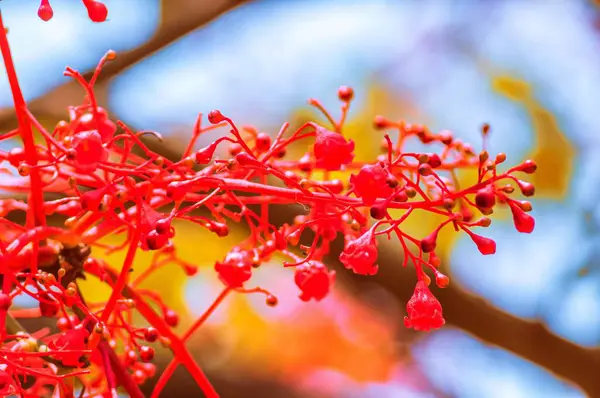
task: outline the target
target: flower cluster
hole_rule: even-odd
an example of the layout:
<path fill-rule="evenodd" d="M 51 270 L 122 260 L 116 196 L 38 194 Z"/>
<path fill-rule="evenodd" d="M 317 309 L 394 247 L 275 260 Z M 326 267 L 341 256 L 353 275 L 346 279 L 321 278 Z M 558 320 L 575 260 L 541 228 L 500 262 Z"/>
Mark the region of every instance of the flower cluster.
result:
<path fill-rule="evenodd" d="M 18 129 L 0 134 L 0 141 L 20 136 L 23 145 L 0 153 L 0 161 L 15 167 L 18 174 L 0 181 L 0 188 L 16 196 L 0 200 L 0 256 L 2 287 L 0 302 L 0 391 L 4 394 L 73 396 L 75 388 L 84 396 L 113 395 L 120 385 L 131 397 L 142 397 L 138 385 L 154 375 L 154 343 L 170 348 L 175 356 L 156 385 L 154 396 L 158 395 L 179 363 L 184 366 L 209 398 L 218 395 L 185 347 L 185 341 L 229 293 L 263 294 L 267 305 L 277 305 L 277 298 L 264 288 L 253 286 L 253 269 L 282 257 L 282 266 L 292 268 L 301 301 L 322 300 L 332 291 L 336 273 L 325 264 L 333 241 L 341 237 L 346 242 L 338 260 L 356 275 L 375 275 L 378 271 L 378 237 L 395 238 L 405 254 L 400 266 L 412 265 L 416 274 L 416 290 L 407 305 L 406 327 L 427 331 L 444 325 L 441 305 L 429 288 L 432 274 L 439 289 L 447 286 L 450 279 L 439 271 L 440 261 L 435 252 L 439 231 L 449 224 L 468 235 L 483 255 L 495 253 L 495 242 L 472 231 L 490 226 L 489 216 L 497 206 L 508 205 L 518 232 L 532 233 L 531 203 L 513 198 L 518 189 L 526 198 L 534 193 L 533 186 L 516 176 L 535 172 L 536 164 L 529 160 L 502 171 L 498 168 L 507 159 L 503 153 L 491 158 L 486 150 L 476 154 L 472 146 L 454 138 L 450 131 L 435 132 L 421 125 L 375 117 L 374 129 L 383 139 L 383 154 L 371 161 L 355 161 L 355 143 L 344 136 L 344 124 L 354 95 L 350 87 L 340 87 L 341 116 L 335 119 L 316 99 L 308 102 L 322 112 L 328 123 L 307 122 L 292 132 L 287 122 L 274 136 L 251 127 L 241 128 L 218 110 L 210 111 L 206 127 L 200 114 L 186 149 L 179 159 L 169 160 L 148 148 L 141 136 L 160 139 L 159 133 L 133 131 L 121 121 L 112 121 L 96 101 L 93 86 L 104 64 L 117 56 L 111 51 L 103 57 L 90 80 L 69 67 L 64 74 L 78 81 L 86 95 L 83 104 L 67 108 L 67 118 L 49 132 L 28 110 L 18 84 L 3 23 L 0 14 L 0 45 L 18 116 Z M 173 238 L 177 233 L 174 221 L 191 223 L 221 237 L 229 235 L 228 224 L 243 221 L 249 228 L 248 237 L 215 262 L 214 270 L 223 284 L 223 293 L 182 337 L 173 332 L 179 315 L 165 305 L 157 293 L 139 287 L 156 269 L 169 265 L 179 266 L 191 277 L 198 268 L 180 258 Z M 56 333 L 25 330 L 16 319 L 24 312 L 11 307 L 14 297 L 25 294 L 40 303 L 34 315 L 56 319 Z M 437 214 L 443 221 L 425 237 L 414 237 L 405 232 L 405 220 L 424 212 Z M 77 282 L 82 278 L 96 278 L 111 287 L 111 294 L 104 303 L 88 303 Z M 292 225 L 274 225 L 269 216 L 270 207 L 303 204 L 308 211 L 296 217 Z M 137 251 L 154 251 L 152 265 L 133 281 L 130 277 Z M 197 137 L 216 128 L 226 128 L 229 132 L 205 147 L 196 150 Z M 465 169 L 477 170 L 477 179 L 470 186 L 459 187 L 454 172 Z M 98 1 L 84 0 L 93 21 L 106 19 L 106 9 Z M 100 251 L 125 252 L 123 263 L 108 263 L 97 256 Z M 413 139 L 439 152 L 408 152 L 404 147 Z M 124 236 L 120 245 L 108 246 L 100 241 L 104 236 Z M 53 16 L 48 1 L 42 1 L 39 16 L 46 20 Z M 305 148 L 305 154 L 296 158 L 286 155 L 290 146 Z M 10 214 L 24 211 L 26 223 L 11 222 Z M 137 327 L 130 323 L 134 311 L 148 322 Z M 61 221 L 50 226 L 45 220 L 48 216 Z M 219 149 L 226 149 L 230 156 L 218 157 Z M 387 133 L 393 131 L 399 136 L 393 141 Z M 333 171 L 344 180 L 330 178 Z M 34 140 L 34 128 L 42 139 Z M 475 212 L 483 215 L 475 221 Z"/>

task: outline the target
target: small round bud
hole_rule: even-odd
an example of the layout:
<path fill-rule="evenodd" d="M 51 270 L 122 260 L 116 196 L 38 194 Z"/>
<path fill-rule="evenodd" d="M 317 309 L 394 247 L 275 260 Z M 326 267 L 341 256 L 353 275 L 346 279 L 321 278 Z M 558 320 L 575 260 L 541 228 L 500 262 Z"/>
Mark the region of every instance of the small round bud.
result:
<path fill-rule="evenodd" d="M 481 131 L 483 135 L 485 135 L 489 134 L 490 130 L 490 125 L 488 123 L 484 123 L 481 128 Z"/>
<path fill-rule="evenodd" d="M 260 152 L 264 152 L 268 151 L 271 145 L 271 138 L 268 134 L 264 133 L 259 133 L 256 137 L 255 141 L 256 145 L 256 149 Z"/>
<path fill-rule="evenodd" d="M 20 175 L 24 177 L 29 176 L 29 175 L 31 171 L 31 166 L 28 164 L 23 162 L 21 163 L 20 163 L 17 169 L 19 174 Z"/>
<path fill-rule="evenodd" d="M 498 164 L 504 163 L 502 162 L 506 161 L 506 154 L 502 153 L 500 153 L 496 155 L 495 162 L 493 162 L 497 165 Z"/>
<path fill-rule="evenodd" d="M 389 127 L 390 123 L 387 119 L 382 116 L 378 115 L 379 116 L 375 116 L 373 123 L 374 128 L 378 130 L 381 130 Z M 387 145 L 386 143 L 386 147 L 387 149 Z"/>
<path fill-rule="evenodd" d="M 490 218 L 486 217 L 484 217 L 480 219 L 477 224 L 482 227 L 488 227 L 490 226 L 492 222 Z"/>
<path fill-rule="evenodd" d="M 420 174 L 423 176 L 429 176 L 433 174 L 433 171 L 430 165 L 426 163 L 422 163 L 424 164 L 419 165 L 418 170 L 419 174 Z"/>
<path fill-rule="evenodd" d="M 226 119 L 225 118 L 219 110 L 211 110 L 208 115 L 208 119 L 211 124 L 217 124 L 222 122 Z"/>
<path fill-rule="evenodd" d="M 485 151 L 481 151 L 479 155 L 479 162 L 482 164 L 486 162 L 489 158 L 489 154 L 488 152 L 484 150 Z"/>
<path fill-rule="evenodd" d="M 238 143 L 233 143 L 229 145 L 228 150 L 228 151 L 231 156 L 235 156 L 241 152 L 242 150 L 242 146 Z"/>
<path fill-rule="evenodd" d="M 404 190 L 408 198 L 413 198 L 416 196 L 417 192 L 415 188 L 411 187 L 406 187 Z"/>
<path fill-rule="evenodd" d="M 443 131 L 438 134 L 438 136 L 439 140 L 445 145 L 451 145 L 453 141 L 453 136 L 451 132 L 449 131 Z"/>
<path fill-rule="evenodd" d="M 154 358 L 155 352 L 153 348 L 148 346 L 141 346 L 139 350 L 140 355 L 140 359 L 144 362 L 150 362 Z"/>
<path fill-rule="evenodd" d="M 179 319 L 179 318 L 176 312 L 170 309 L 166 311 L 164 315 L 164 319 L 168 326 L 175 327 L 178 325 Z"/>
<path fill-rule="evenodd" d="M 341 101 L 346 102 L 351 102 L 354 96 L 354 91 L 351 87 L 347 86 L 341 86 L 338 90 L 338 97 Z"/>
<path fill-rule="evenodd" d="M 386 217 L 387 212 L 387 208 L 385 206 L 381 205 L 373 205 L 370 209 L 370 214 L 373 219 L 380 220 Z"/>
<path fill-rule="evenodd" d="M 266 298 L 266 304 L 269 306 L 273 307 L 277 305 L 278 304 L 278 300 L 276 296 L 269 294 Z"/>

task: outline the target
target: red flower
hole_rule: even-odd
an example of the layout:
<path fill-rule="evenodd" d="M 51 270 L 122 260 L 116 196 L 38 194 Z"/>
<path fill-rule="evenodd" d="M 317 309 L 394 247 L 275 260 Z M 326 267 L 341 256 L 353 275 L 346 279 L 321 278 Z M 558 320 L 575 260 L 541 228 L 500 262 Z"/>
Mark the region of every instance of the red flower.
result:
<path fill-rule="evenodd" d="M 431 292 L 424 281 L 418 281 L 413 294 L 407 304 L 407 312 L 408 316 L 405 316 L 404 321 L 406 327 L 419 331 L 428 331 L 442 327 L 445 323 L 442 313 L 442 308 L 440 303 Z"/>
<path fill-rule="evenodd" d="M 372 229 L 371 229 L 356 239 L 349 242 L 340 256 L 340 260 L 345 267 L 353 270 L 356 274 L 365 275 L 373 275 L 377 273 L 378 269 L 378 265 L 375 264 L 378 256 L 374 234 Z"/>
<path fill-rule="evenodd" d="M 78 367 L 82 364 L 80 360 L 86 350 L 86 346 L 89 333 L 83 326 L 80 325 L 72 329 L 62 333 L 48 343 L 48 347 L 52 350 L 57 351 L 66 351 L 68 352 L 52 354 L 53 356 L 60 360 L 65 366 L 72 367 Z"/>
<path fill-rule="evenodd" d="M 75 155 L 74 164 L 78 172 L 85 173 L 94 172 L 98 167 L 98 165 L 108 159 L 108 152 L 103 145 L 102 138 L 98 132 L 94 130 L 95 131 L 87 131 L 75 134 L 72 141 Z"/>
<path fill-rule="evenodd" d="M 298 266 L 296 267 L 295 280 L 296 285 L 301 289 L 300 299 L 304 301 L 308 301 L 312 299 L 319 301 L 326 297 L 330 290 L 335 278 L 335 271 L 330 271 L 320 262 L 313 261 Z"/>
<path fill-rule="evenodd" d="M 387 172 L 379 165 L 365 165 L 359 171 L 358 175 L 350 175 L 350 182 L 354 191 L 357 196 L 362 198 L 365 205 L 372 205 L 376 199 L 390 196 L 394 190 L 387 184 Z"/>
<path fill-rule="evenodd" d="M 347 141 L 341 134 L 330 131 L 320 127 L 316 127 L 316 138 L 314 146 L 314 152 L 317 167 L 320 167 L 330 171 L 340 170 L 341 166 L 350 163 L 354 157 L 353 153 L 355 146 L 354 142 L 351 140 Z"/>
<path fill-rule="evenodd" d="M 229 252 L 223 262 L 217 262 L 215 265 L 215 269 L 221 281 L 227 286 L 231 288 L 238 288 L 242 286 L 244 282 L 248 281 L 250 279 L 252 271 L 252 258 L 249 252 L 240 250 L 239 248 L 235 248 L 230 252 Z"/>

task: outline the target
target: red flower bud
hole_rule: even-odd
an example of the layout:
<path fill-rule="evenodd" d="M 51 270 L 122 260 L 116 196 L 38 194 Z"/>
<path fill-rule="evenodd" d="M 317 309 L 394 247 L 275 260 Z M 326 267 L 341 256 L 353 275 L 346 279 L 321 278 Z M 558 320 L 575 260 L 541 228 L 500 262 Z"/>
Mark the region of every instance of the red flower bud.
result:
<path fill-rule="evenodd" d="M 225 121 L 225 118 L 219 110 L 211 110 L 208 115 L 208 119 L 211 124 L 217 124 L 222 122 Z"/>
<path fill-rule="evenodd" d="M 214 155 L 214 153 L 217 147 L 217 143 L 212 143 L 212 144 L 199 150 L 195 153 L 195 162 L 201 165 L 205 165 L 209 163 Z"/>
<path fill-rule="evenodd" d="M 483 188 L 478 191 L 475 196 L 475 203 L 479 209 L 490 209 L 495 205 L 496 201 L 495 195 L 493 191 L 493 187 L 489 186 L 484 188 Z"/>
<path fill-rule="evenodd" d="M 42 0 L 40 5 L 38 9 L 38 17 L 44 21 L 49 21 L 53 16 L 53 10 L 51 6 L 50 5 L 48 0 Z"/>
<path fill-rule="evenodd" d="M 537 164 L 532 160 L 525 160 L 519 167 L 518 165 L 518 169 L 528 174 L 533 174 L 537 169 Z"/>
<path fill-rule="evenodd" d="M 472 240 L 476 245 L 481 254 L 486 255 L 490 255 L 496 253 L 496 244 L 494 240 L 478 235 L 467 229 L 463 229 L 468 233 Z"/>
<path fill-rule="evenodd" d="M 429 253 L 434 251 L 436 247 L 438 234 L 439 233 L 439 229 L 435 229 L 432 233 L 425 238 L 421 240 L 420 246 L 422 251 L 425 253 Z"/>
<path fill-rule="evenodd" d="M 94 22 L 98 23 L 103 22 L 107 19 L 108 11 L 104 4 L 96 0 L 84 0 L 83 3 L 87 9 L 89 18 Z"/>
<path fill-rule="evenodd" d="M 524 212 L 518 204 L 513 201 L 509 201 L 508 203 L 512 213 L 513 219 L 514 224 L 517 230 L 522 233 L 530 233 L 534 231 L 535 225 L 535 219 L 530 215 Z"/>
<path fill-rule="evenodd" d="M 523 195 L 527 197 L 533 196 L 535 193 L 535 188 L 533 184 L 520 180 L 516 180 L 517 184 Z"/>
<path fill-rule="evenodd" d="M 341 86 L 338 90 L 338 97 L 341 101 L 346 102 L 351 102 L 354 96 L 354 91 L 351 87 L 347 86 Z"/>

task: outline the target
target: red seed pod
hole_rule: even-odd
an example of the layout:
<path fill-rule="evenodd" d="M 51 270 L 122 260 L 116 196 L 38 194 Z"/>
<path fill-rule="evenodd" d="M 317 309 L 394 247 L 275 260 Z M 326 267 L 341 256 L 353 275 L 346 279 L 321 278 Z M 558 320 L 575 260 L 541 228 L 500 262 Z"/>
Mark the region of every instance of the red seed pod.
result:
<path fill-rule="evenodd" d="M 53 10 L 49 3 L 49 0 L 41 0 L 41 3 L 38 9 L 38 14 L 39 18 L 46 22 L 50 20 L 53 16 Z"/>
<path fill-rule="evenodd" d="M 338 97 L 341 101 L 346 102 L 351 102 L 354 97 L 354 91 L 351 87 L 347 86 L 341 86 L 338 90 Z"/>
<path fill-rule="evenodd" d="M 208 119 L 211 124 L 217 124 L 222 122 L 225 121 L 225 118 L 219 110 L 211 110 L 208 115 Z"/>
<path fill-rule="evenodd" d="M 141 346 L 139 350 L 140 358 L 143 362 L 149 362 L 153 359 L 155 354 L 155 350 L 151 347 L 147 346 Z"/>
<path fill-rule="evenodd" d="M 98 23 L 103 22 L 107 19 L 108 11 L 105 5 L 99 1 L 95 0 L 83 0 L 84 5 L 87 9 L 89 18 L 94 22 Z"/>
<path fill-rule="evenodd" d="M 179 322 L 179 318 L 176 312 L 170 309 L 169 309 L 165 311 L 164 316 L 165 323 L 171 327 L 175 327 L 177 326 Z"/>

